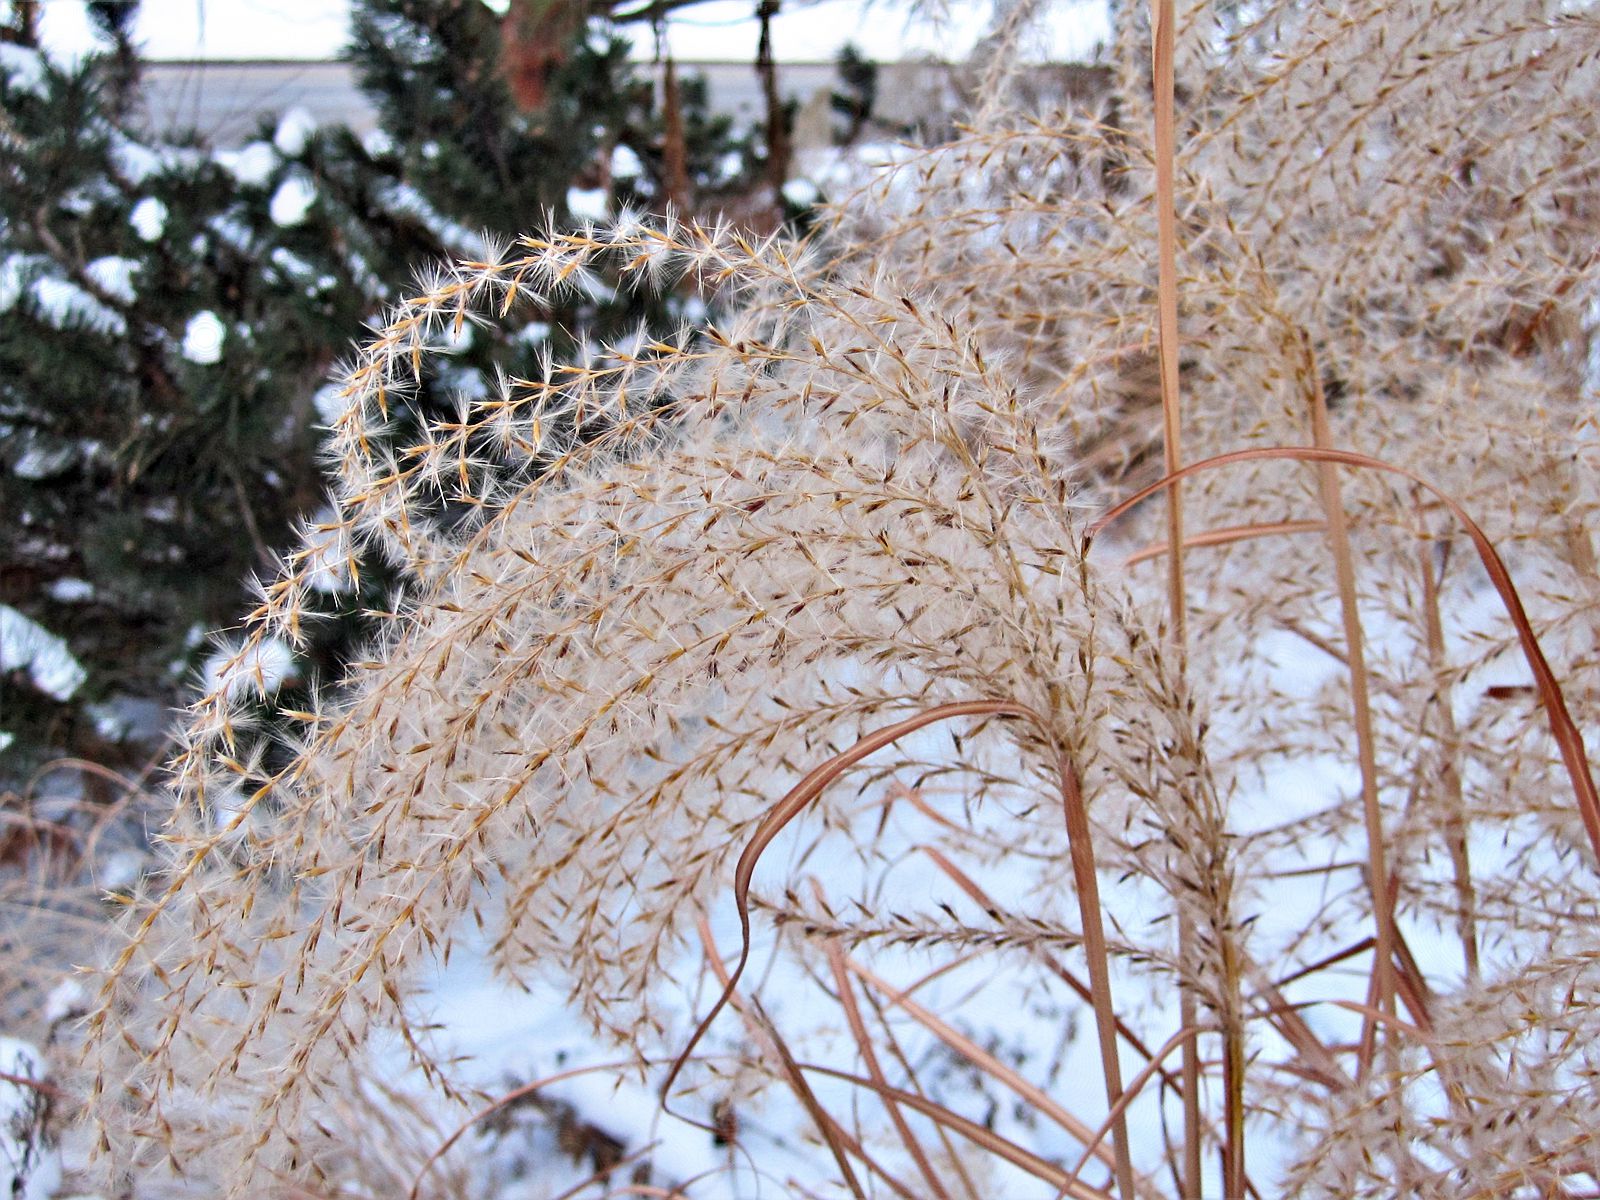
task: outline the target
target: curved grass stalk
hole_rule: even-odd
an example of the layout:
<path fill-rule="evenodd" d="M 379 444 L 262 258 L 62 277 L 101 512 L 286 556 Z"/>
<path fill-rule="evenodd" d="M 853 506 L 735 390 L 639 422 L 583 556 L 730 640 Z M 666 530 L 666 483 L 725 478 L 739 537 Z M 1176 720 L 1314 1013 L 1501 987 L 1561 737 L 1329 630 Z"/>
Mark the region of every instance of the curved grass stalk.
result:
<path fill-rule="evenodd" d="M 685 1063 L 718 1015 L 735 997 L 737 985 L 748 964 L 752 945 L 749 891 L 755 868 L 770 843 L 849 767 L 916 730 L 941 721 L 964 716 L 1009 716 L 1028 720 L 1047 738 L 1050 727 L 1035 710 L 1014 701 L 964 701 L 940 705 L 870 734 L 812 770 L 769 810 L 741 853 L 736 865 L 733 891 L 740 924 L 741 946 L 737 962 L 717 1000 L 695 1029 L 660 1087 L 664 1103 Z M 1064 753 L 1059 753 L 1058 768 L 1073 871 L 1082 923 L 1108 1104 L 1114 1109 L 1122 1091 L 1116 1044 L 1116 1020 L 1111 998 L 1108 956 L 1086 808 L 1076 770 Z M 1120 1114 L 1115 1118 L 1114 1149 L 1121 1200 L 1130 1200 L 1136 1191 L 1125 1119 Z"/>

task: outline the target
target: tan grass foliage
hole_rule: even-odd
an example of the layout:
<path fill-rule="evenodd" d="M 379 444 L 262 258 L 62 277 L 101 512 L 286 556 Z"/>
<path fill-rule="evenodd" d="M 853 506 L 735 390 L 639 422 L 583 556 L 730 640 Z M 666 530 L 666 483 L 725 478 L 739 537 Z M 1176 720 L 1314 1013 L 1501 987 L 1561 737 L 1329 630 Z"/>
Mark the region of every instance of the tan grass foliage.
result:
<path fill-rule="evenodd" d="M 370 653 L 274 756 L 248 755 L 249 648 L 189 721 L 167 836 L 171 866 L 137 905 L 94 1018 L 86 1084 L 107 1151 L 121 1165 L 169 1161 L 233 1194 L 364 1186 L 378 1132 L 338 1116 L 377 1038 L 398 1039 L 441 1094 L 472 1101 L 415 1021 L 415 996 L 435 958 L 476 939 L 510 978 L 559 972 L 592 1022 L 645 1062 L 683 1050 L 682 996 L 705 969 L 690 939 L 730 888 L 806 962 L 854 1051 L 844 1062 L 805 1064 L 736 971 L 724 992 L 745 1023 L 754 1079 L 792 1089 L 832 1153 L 813 1192 L 978 1196 L 997 1161 L 1057 1194 L 1580 1195 L 1597 1189 L 1595 810 L 1581 739 L 1562 735 L 1556 681 L 1580 729 L 1595 718 L 1597 438 L 1587 319 L 1594 297 L 1600 22 L 1587 5 L 1440 1 L 1179 6 L 1169 78 L 1139 9 L 1119 5 L 1118 83 L 1098 112 L 1020 113 L 995 103 L 956 141 L 908 156 L 838 206 L 806 244 L 631 217 L 576 233 L 544 232 L 429 279 L 362 348 L 330 446 L 340 517 L 266 585 L 249 637 L 295 639 L 330 536 L 392 556 L 417 583 Z M 574 286 L 608 258 L 641 285 L 704 289 L 722 304 L 715 325 L 603 348 L 470 404 L 404 446 L 385 436 L 443 332 Z M 1101 1040 L 1102 1086 L 1059 1095 L 1028 1080 L 872 969 L 873 956 L 906 949 L 1038 977 Z M 758 851 L 793 823 L 882 864 L 908 850 L 937 865 L 954 910 L 876 911 L 871 876 L 850 896 L 755 881 Z M 889 1009 L 1073 1142 L 1065 1161 L 930 1100 L 898 1048 Z M 1163 439 L 1169 468 L 1234 454 L 1186 475 L 1170 526 L 1137 509 L 1085 553 L 1095 513 L 1149 479 Z M 1165 1145 L 1132 1145 L 1122 1115 L 1186 1089 L 1191 1116 Z M 1338 669 L 1282 695 L 1263 682 L 1263 664 L 1298 642 Z M 720 1069 L 698 1058 L 676 1073 L 672 1103 L 706 1112 Z M 1165 86 L 1176 96 L 1171 185 L 1158 188 L 1155 106 Z M 1182 573 L 1121 560 L 1171 531 L 1191 537 Z M 1325 796 L 1285 795 L 1272 781 L 1290 763 L 1332 763 Z M 1284 920 L 1276 891 L 1295 873 L 1321 879 L 1316 904 Z M 1250 1174 L 1254 1138 L 1293 1147 L 1282 1178 Z M 1529 613 L 1519 630 L 1494 591 L 1501 557 Z M 1133 996 L 1186 997 L 1181 1021 L 1158 1024 Z M 1423 478 L 1448 499 L 1359 464 L 1363 455 Z M 843 1076 L 861 1099 L 841 1111 L 818 1090 Z M 1027 909 L 980 899 L 996 877 Z M 1351 1014 L 1360 1033 L 1341 1042 L 1328 1012 Z M 1450 503 L 1482 526 L 1475 546 Z"/>

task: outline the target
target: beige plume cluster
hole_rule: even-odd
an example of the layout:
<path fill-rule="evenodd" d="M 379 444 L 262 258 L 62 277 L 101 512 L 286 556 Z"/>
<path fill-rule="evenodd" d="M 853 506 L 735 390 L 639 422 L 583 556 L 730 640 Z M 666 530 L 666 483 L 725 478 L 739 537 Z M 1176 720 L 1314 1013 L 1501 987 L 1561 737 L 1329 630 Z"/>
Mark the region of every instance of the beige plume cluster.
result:
<path fill-rule="evenodd" d="M 1140 9 L 1124 4 L 1099 107 L 1029 113 L 990 103 L 954 141 L 902 155 L 832 209 L 804 243 L 634 216 L 574 232 L 545 231 L 427 279 L 360 350 L 328 445 L 338 510 L 268 583 L 238 655 L 190 717 L 166 836 L 171 864 L 135 903 L 92 1023 L 86 1083 L 110 1163 L 178 1166 L 228 1194 L 402 1194 L 428 1154 L 394 1155 L 369 1057 L 376 1040 L 402 1045 L 446 1103 L 473 1101 L 417 1022 L 415 1000 L 437 959 L 470 940 L 511 979 L 560 977 L 584 1014 L 640 1065 L 683 1050 L 685 995 L 704 1011 L 719 991 L 696 922 L 734 893 L 736 863 L 787 792 L 822 767 L 787 824 L 846 850 L 862 876 L 830 892 L 763 873 L 749 893 L 753 922 L 811 971 L 821 1019 L 856 1032 L 837 1068 L 865 1080 L 855 1106 L 824 1105 L 743 979 L 748 1061 L 737 1069 L 696 1057 L 675 1077 L 673 1105 L 703 1113 L 718 1087 L 792 1089 L 825 1149 L 804 1194 L 986 1195 L 986 1170 L 1015 1171 L 1046 1195 L 1587 1195 L 1598 1187 L 1596 813 L 1580 742 L 1559 725 L 1556 683 L 1579 731 L 1598 715 L 1600 595 L 1592 533 L 1600 476 L 1590 318 L 1597 276 L 1600 18 L 1571 3 L 1264 3 L 1183 8 L 1164 62 Z M 872 1014 L 897 1005 L 872 963 L 910 954 L 1030 978 L 1073 1010 L 1107 1077 L 1055 1091 L 1005 1079 L 974 1044 L 947 1051 L 1069 1139 L 1065 1158 L 931 1114 Z M 412 387 L 451 332 L 584 285 L 603 261 L 638 285 L 704 295 L 710 324 L 593 349 L 409 432 Z M 261 643 L 300 640 L 307 597 L 366 553 L 388 556 L 414 583 L 367 657 L 298 719 L 298 740 L 263 748 L 249 737 Z M 1187 544 L 1175 602 L 1160 494 L 1088 539 L 1107 507 L 1162 477 L 1163 411 L 1182 429 L 1182 463 L 1281 446 L 1322 449 L 1322 459 L 1245 454 L 1185 476 L 1178 495 Z M 872 880 L 906 855 L 938 866 L 943 890 L 914 911 L 886 907 Z M 1158 186 L 1156 121 L 1163 85 L 1177 97 L 1173 186 Z M 1128 1118 L 1167 1105 L 1169 1136 L 1139 1139 L 1107 1107 L 1120 1096 Z M 1284 683 L 1285 646 L 1326 666 L 1300 689 Z M 1175 294 L 1177 323 L 1165 389 L 1157 308 Z M 1319 795 L 1273 783 L 1304 764 L 1323 764 Z M 1161 206 L 1172 205 L 1176 276 L 1161 271 Z M 1528 613 L 1525 629 L 1505 613 L 1502 559 Z M 854 756 L 850 747 L 904 721 L 908 733 Z M 1258 1138 L 1281 1166 L 1252 1174 Z M 1358 464 L 1369 455 L 1437 487 Z M 1449 500 L 1482 527 L 1474 543 Z"/>

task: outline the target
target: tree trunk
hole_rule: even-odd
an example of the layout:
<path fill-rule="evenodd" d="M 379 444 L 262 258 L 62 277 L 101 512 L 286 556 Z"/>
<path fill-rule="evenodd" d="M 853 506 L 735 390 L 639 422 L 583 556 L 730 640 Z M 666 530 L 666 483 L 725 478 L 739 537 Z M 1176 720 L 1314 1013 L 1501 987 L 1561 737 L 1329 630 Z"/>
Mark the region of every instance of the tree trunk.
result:
<path fill-rule="evenodd" d="M 32 48 L 38 48 L 38 34 L 39 0 L 13 0 L 11 7 L 11 20 L 9 24 L 0 28 L 0 40 L 10 42 Z"/>
<path fill-rule="evenodd" d="M 663 150 L 663 174 L 667 201 L 682 215 L 689 215 L 690 204 L 686 138 L 683 120 L 681 97 L 674 59 L 669 54 L 664 61 L 663 94 L 664 143 Z"/>
<path fill-rule="evenodd" d="M 781 215 L 784 210 L 783 186 L 787 182 L 792 152 L 790 142 L 787 113 L 778 89 L 777 70 L 772 48 L 771 21 L 781 8 L 781 0 L 760 0 L 756 11 L 760 22 L 760 36 L 756 66 L 761 79 L 766 108 L 767 170 L 775 211 Z"/>
<path fill-rule="evenodd" d="M 516 105 L 521 112 L 532 112 L 544 106 L 551 78 L 566 60 L 574 38 L 591 8 L 587 0 L 512 0 L 502 22 L 502 68 Z"/>

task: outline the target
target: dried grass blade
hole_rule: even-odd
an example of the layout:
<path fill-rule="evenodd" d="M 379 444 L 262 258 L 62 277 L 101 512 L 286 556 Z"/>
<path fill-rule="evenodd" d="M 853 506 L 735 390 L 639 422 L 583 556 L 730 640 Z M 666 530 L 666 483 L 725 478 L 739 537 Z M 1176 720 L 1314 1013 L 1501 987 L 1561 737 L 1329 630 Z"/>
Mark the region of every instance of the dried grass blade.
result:
<path fill-rule="evenodd" d="M 434 1165 L 469 1131 L 479 1122 L 497 1112 L 554 1084 L 568 1079 L 605 1071 L 618 1071 L 632 1069 L 638 1065 L 638 1060 L 626 1060 L 569 1068 L 522 1085 L 503 1094 L 465 1120 L 431 1153 L 419 1170 L 407 1195 L 409 1200 L 418 1200 L 422 1183 Z"/>
<path fill-rule="evenodd" d="M 1353 1082 L 1323 1041 L 1317 1037 L 1295 1008 L 1271 981 L 1263 978 L 1257 984 L 1266 1000 L 1268 1021 L 1290 1045 L 1308 1064 L 1303 1073 L 1333 1089 L 1351 1086 Z"/>
<path fill-rule="evenodd" d="M 1376 920 L 1376 1007 L 1393 1013 L 1395 1007 L 1394 949 L 1395 924 L 1377 774 L 1376 742 L 1371 713 L 1369 672 L 1366 665 L 1364 629 L 1361 622 L 1353 555 L 1337 469 L 1333 463 L 1319 463 L 1317 467 L 1322 502 L 1328 526 L 1328 542 L 1334 561 L 1350 687 L 1353 719 L 1356 733 L 1371 896 Z M 1325 398 L 1315 357 L 1306 345 L 1306 371 L 1309 385 L 1313 443 L 1324 450 L 1333 448 Z"/>
<path fill-rule="evenodd" d="M 1376 1032 L 1378 1027 L 1376 1022 L 1369 1020 L 1363 1022 L 1360 1036 L 1357 1042 L 1357 1069 L 1356 1076 L 1358 1083 L 1365 1081 L 1372 1067 L 1376 1050 Z M 1364 1002 L 1356 1011 L 1372 1012 L 1381 1011 L 1377 1008 L 1378 988 L 1378 964 L 1375 956 L 1372 969 L 1368 974 L 1367 989 Z"/>
<path fill-rule="evenodd" d="M 1224 527 L 1187 536 L 1183 544 L 1186 549 L 1224 546 L 1247 540 L 1284 534 L 1324 531 L 1327 527 L 1325 521 L 1309 520 L 1293 520 L 1266 524 L 1258 524 Z M 1169 546 L 1169 542 L 1157 542 L 1143 548 L 1124 559 L 1123 567 L 1130 567 L 1166 554 Z"/>
<path fill-rule="evenodd" d="M 604 1184 L 621 1168 L 631 1163 L 637 1163 L 657 1147 L 658 1143 L 650 1143 L 610 1164 L 595 1171 L 587 1178 L 577 1183 L 553 1197 L 552 1200 L 573 1200 L 595 1184 Z"/>
<path fill-rule="evenodd" d="M 1448 809 L 1445 841 L 1452 865 L 1457 899 L 1457 927 L 1469 981 L 1476 982 L 1480 974 L 1475 894 L 1468 851 L 1466 803 L 1454 752 L 1459 748 L 1459 733 L 1455 724 L 1450 685 L 1443 677 L 1445 650 L 1437 580 L 1433 568 L 1433 540 L 1425 535 L 1419 540 L 1418 561 L 1422 585 L 1422 602 L 1426 643 L 1437 690 L 1433 703 L 1441 721 L 1439 738 L 1446 750 L 1439 768 L 1439 781 Z M 1419 520 L 1426 520 L 1425 514 L 1419 511 Z"/>
<path fill-rule="evenodd" d="M 1176 140 L 1175 119 L 1175 0 L 1151 0 L 1155 191 L 1158 233 L 1158 354 L 1165 471 L 1170 477 L 1183 466 L 1178 313 L 1176 200 L 1175 195 Z M 1184 565 L 1185 538 L 1181 486 L 1175 486 L 1167 493 L 1167 574 L 1169 621 L 1181 673 L 1187 665 L 1187 604 Z M 1183 1056 L 1184 1200 L 1199 1200 L 1201 1173 L 1198 1042 L 1192 1038 L 1183 1043 Z M 1196 936 L 1186 912 L 1178 912 L 1179 955 L 1185 957 L 1192 954 Z M 1196 998 L 1186 989 L 1180 993 L 1181 1022 L 1187 1028 L 1197 1021 Z"/>
<path fill-rule="evenodd" d="M 1433 1031 L 1431 1012 L 1433 997 L 1427 982 L 1402 932 L 1396 929 L 1397 982 L 1400 986 L 1401 995 L 1417 1024 L 1429 1033 Z"/>
<path fill-rule="evenodd" d="M 1063 810 L 1068 837 L 1070 859 L 1078 901 L 1091 993 L 1091 1003 L 1095 1016 L 1108 1109 L 1114 1113 L 1113 1139 L 1119 1194 L 1127 1200 L 1134 1194 L 1134 1176 L 1125 1117 L 1115 1109 L 1123 1091 L 1117 1045 L 1116 1015 L 1112 999 L 1108 955 L 1087 809 L 1075 764 L 1062 752 L 1058 770 Z M 1190 1090 L 1186 1079 L 1185 1101 L 1198 1094 L 1198 1083 Z"/>
<path fill-rule="evenodd" d="M 0 1083 L 28 1089 L 55 1101 L 64 1102 L 70 1099 L 67 1093 L 49 1082 L 7 1072 L 0 1071 Z"/>
<path fill-rule="evenodd" d="M 824 943 L 824 951 L 830 966 L 847 1023 L 869 1077 L 879 1084 L 888 1085 L 870 1036 L 855 999 L 854 990 L 845 961 L 845 955 L 836 940 L 830 939 Z M 884 1098 L 884 1105 L 902 1143 L 926 1181 L 931 1195 L 949 1200 L 949 1196 L 932 1167 L 921 1144 L 907 1122 L 899 1106 L 890 1099 Z M 813 879 L 812 884 L 820 903 L 823 894 L 820 885 Z"/>
<path fill-rule="evenodd" d="M 867 1156 L 860 1144 L 838 1125 L 824 1108 L 807 1082 L 799 1065 L 773 1023 L 756 1000 L 748 1002 L 771 1047 L 776 1054 L 791 1088 L 813 1121 L 835 1160 L 845 1184 L 859 1200 L 866 1200 L 866 1194 L 849 1163 L 849 1154 L 853 1153 L 889 1183 L 893 1190 L 908 1200 L 920 1200 L 917 1196 Z"/>
<path fill-rule="evenodd" d="M 823 1065 L 806 1063 L 801 1065 L 806 1070 L 851 1083 L 887 1097 L 958 1133 L 993 1154 L 1079 1200 L 1111 1200 L 1110 1194 L 1080 1182 L 1073 1182 L 1060 1167 L 986 1128 L 919 1095 L 890 1087 L 882 1088 L 871 1080 Z"/>
<path fill-rule="evenodd" d="M 1001 910 L 981 887 L 937 849 L 925 846 L 920 849 L 981 908 L 987 913 L 998 914 Z M 1164 1084 L 1182 1097 L 1184 1082 L 1161 1065 L 1166 1054 L 1157 1055 L 1119 1016 L 1114 1020 L 1119 1034 L 1147 1063 L 1154 1061 Z M 1091 989 L 1054 956 L 1043 950 L 1033 950 L 1033 954 L 1043 965 L 1064 982 L 1086 1002 L 1092 1002 Z M 1247 1192 L 1252 1195 L 1258 1194 L 1253 1184 L 1246 1178 Z M 1316 1040 L 1306 1026 L 1306 1036 Z"/>
<path fill-rule="evenodd" d="M 1375 941 L 1374 937 L 1368 936 L 1349 946 L 1279 978 L 1272 984 L 1276 988 L 1281 988 L 1317 972 L 1361 954 L 1372 948 Z"/>
<path fill-rule="evenodd" d="M 813 769 L 768 811 L 737 860 L 733 890 L 741 931 L 741 948 L 735 968 L 726 980 L 722 993 L 695 1029 L 669 1071 L 660 1091 L 665 1099 L 681 1070 L 720 1012 L 727 1006 L 748 963 L 751 949 L 749 890 L 755 868 L 764 852 L 783 829 L 812 803 L 838 776 L 858 762 L 904 736 L 930 724 L 963 716 L 1003 715 L 1025 718 L 1044 726 L 1037 714 L 1025 705 L 1010 701 L 965 701 L 939 705 L 863 737 L 851 747 Z"/>
<path fill-rule="evenodd" d="M 1174 0 L 1150 0 L 1153 31 L 1152 64 L 1155 118 L 1155 195 L 1158 229 L 1158 351 L 1166 471 L 1170 476 L 1182 466 L 1175 198 L 1174 40 Z M 1174 486 L 1167 494 L 1168 545 L 1176 548 L 1168 557 L 1169 612 L 1173 638 L 1181 653 L 1186 643 L 1186 599 L 1182 552 L 1184 544 L 1181 487 Z"/>
<path fill-rule="evenodd" d="M 1372 1005 L 1344 999 L 1332 999 L 1324 1002 L 1371 1018 L 1376 1023 L 1390 1026 L 1413 1037 L 1430 1048 L 1437 1048 L 1437 1044 L 1431 1035 L 1416 1025 L 1405 1021 L 1394 1015 L 1383 1012 Z"/>
<path fill-rule="evenodd" d="M 922 846 L 921 850 L 976 904 L 985 912 L 998 916 L 1001 910 L 983 889 L 936 848 Z M 1066 984 L 1086 1003 L 1092 1003 L 1091 989 L 1054 956 L 1044 949 L 1030 949 L 1030 953 L 1043 965 Z M 1124 1040 L 1147 1062 L 1152 1059 L 1153 1053 L 1145 1042 L 1118 1016 L 1116 1020 L 1117 1030 Z M 1163 1082 L 1181 1093 L 1182 1083 L 1177 1077 L 1163 1071 Z"/>
<path fill-rule="evenodd" d="M 1094 1151 L 1102 1144 L 1117 1118 L 1121 1116 L 1151 1078 L 1162 1071 L 1161 1065 L 1174 1049 L 1185 1043 L 1193 1041 L 1201 1030 L 1196 1027 L 1185 1027 L 1170 1037 L 1130 1083 L 1118 1103 L 1095 1133 L 1092 1142 L 1086 1148 L 1069 1177 L 1075 1182 L 1094 1155 Z"/>
<path fill-rule="evenodd" d="M 875 1015 L 890 1053 L 905 1073 L 909 1088 L 926 1098 L 915 1070 L 904 1051 L 878 999 L 867 991 L 864 996 Z M 949 1130 L 943 1125 L 936 1124 L 935 1128 L 946 1153 L 947 1159 L 969 1200 L 980 1200 L 980 1193 L 966 1165 L 956 1150 Z"/>
<path fill-rule="evenodd" d="M 737 994 L 737 977 L 730 977 L 718 951 L 707 919 L 702 912 L 697 918 L 697 926 L 706 960 L 733 1006 L 757 1040 L 764 1043 L 777 1059 L 790 1086 L 817 1128 L 840 1170 L 842 1179 L 853 1194 L 864 1200 L 864 1195 L 848 1159 L 848 1153 L 854 1153 L 872 1166 L 858 1145 L 831 1117 L 816 1098 L 774 1024 L 757 1002 L 745 1000 Z M 912 1200 L 917 1199 L 890 1176 L 884 1175 L 890 1185 Z"/>
<path fill-rule="evenodd" d="M 1087 1147 L 1094 1139 L 1094 1129 L 1066 1109 L 1050 1095 L 978 1045 L 941 1018 L 852 958 L 845 955 L 843 961 L 848 970 L 880 993 L 975 1067 L 1003 1084 Z M 1097 1154 L 1108 1166 L 1114 1166 L 1114 1157 L 1102 1147 Z"/>

